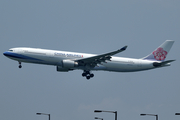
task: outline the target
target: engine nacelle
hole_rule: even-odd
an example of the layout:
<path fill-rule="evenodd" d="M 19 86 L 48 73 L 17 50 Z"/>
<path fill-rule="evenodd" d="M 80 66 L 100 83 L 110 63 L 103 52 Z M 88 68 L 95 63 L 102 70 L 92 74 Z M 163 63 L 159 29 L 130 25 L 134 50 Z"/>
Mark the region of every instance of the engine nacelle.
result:
<path fill-rule="evenodd" d="M 79 65 L 78 64 L 78 63 L 71 60 L 63 60 L 62 63 L 62 67 L 65 68 L 72 68 Z"/>
<path fill-rule="evenodd" d="M 62 66 L 57 66 L 57 71 L 62 72 L 67 72 L 71 70 L 72 70 L 74 69 L 64 68 L 60 67 Z"/>

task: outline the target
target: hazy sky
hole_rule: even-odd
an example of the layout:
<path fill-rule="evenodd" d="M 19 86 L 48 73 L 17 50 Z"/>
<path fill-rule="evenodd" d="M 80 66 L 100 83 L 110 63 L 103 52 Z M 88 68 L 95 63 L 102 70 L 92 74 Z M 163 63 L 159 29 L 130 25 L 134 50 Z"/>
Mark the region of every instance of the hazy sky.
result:
<path fill-rule="evenodd" d="M 29 1 L 23 0 L 0 0 L 0 49 L 1 53 L 0 60 L 1 60 L 0 69 L 1 76 L 0 83 L 0 120 L 47 120 L 48 116 L 37 116 L 36 112 L 51 113 L 51 120 L 93 120 L 95 116 L 104 118 L 104 120 L 114 120 L 114 114 L 108 113 L 94 113 L 94 109 L 112 110 L 118 112 L 118 120 L 151 120 L 156 118 L 148 116 L 140 116 L 141 113 L 149 113 L 158 114 L 160 120 L 179 120 L 180 116 L 175 116 L 175 112 L 180 112 L 180 73 L 179 69 L 180 49 L 180 0 L 174 0 L 107 0 L 66 0 L 62 1 L 58 0 L 33 0 Z M 8 59 L 2 54 L 10 48 L 17 47 L 34 47 L 68 51 L 101 54 L 116 50 L 128 44 L 127 50 L 116 55 L 122 57 L 142 58 L 147 55 L 160 45 L 167 39 L 176 40 L 166 60 L 173 59 L 177 60 L 169 67 L 141 72 L 127 73 L 110 72 L 98 71 L 94 71 L 95 77 L 88 81 L 81 76 L 82 71 L 73 71 L 66 73 L 57 72 L 55 66 L 40 65 L 23 63 L 23 69 L 18 69 L 18 62 Z"/>

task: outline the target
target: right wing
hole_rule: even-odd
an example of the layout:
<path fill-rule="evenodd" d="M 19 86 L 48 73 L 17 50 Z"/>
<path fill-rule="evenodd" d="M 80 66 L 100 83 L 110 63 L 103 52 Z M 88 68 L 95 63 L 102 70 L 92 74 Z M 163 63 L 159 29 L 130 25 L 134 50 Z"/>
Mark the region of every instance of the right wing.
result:
<path fill-rule="evenodd" d="M 91 65 L 89 66 L 94 67 L 98 64 L 101 64 L 101 62 L 105 62 L 107 60 L 112 61 L 109 59 L 113 58 L 110 56 L 112 56 L 125 50 L 126 50 L 127 46 L 124 46 L 124 47 L 118 50 L 104 54 L 95 56 L 82 59 L 79 59 L 75 61 L 79 63 L 79 65 L 83 66 L 87 65 Z"/>

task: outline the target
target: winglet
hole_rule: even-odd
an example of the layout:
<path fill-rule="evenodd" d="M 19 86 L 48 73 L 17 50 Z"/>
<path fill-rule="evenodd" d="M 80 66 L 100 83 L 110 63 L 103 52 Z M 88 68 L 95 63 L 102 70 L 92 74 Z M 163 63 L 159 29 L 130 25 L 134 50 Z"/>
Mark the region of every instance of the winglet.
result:
<path fill-rule="evenodd" d="M 125 46 L 119 50 L 123 51 L 127 49 L 127 46 Z"/>

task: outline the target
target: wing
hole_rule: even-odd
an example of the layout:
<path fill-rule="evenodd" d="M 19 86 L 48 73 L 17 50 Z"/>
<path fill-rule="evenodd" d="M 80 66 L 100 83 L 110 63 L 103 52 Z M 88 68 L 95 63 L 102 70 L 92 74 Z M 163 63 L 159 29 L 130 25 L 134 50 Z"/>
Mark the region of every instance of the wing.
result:
<path fill-rule="evenodd" d="M 111 61 L 110 59 L 113 58 L 110 56 L 112 56 L 125 50 L 126 50 L 127 46 L 124 46 L 124 47 L 118 50 L 108 53 L 100 55 L 95 56 L 82 59 L 79 59 L 75 61 L 79 63 L 78 64 L 82 66 L 87 65 L 91 65 L 89 66 L 94 67 L 98 64 L 101 64 L 101 62 L 105 62 L 106 60 Z"/>

